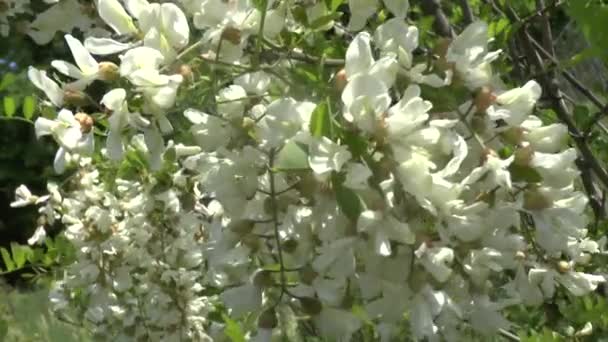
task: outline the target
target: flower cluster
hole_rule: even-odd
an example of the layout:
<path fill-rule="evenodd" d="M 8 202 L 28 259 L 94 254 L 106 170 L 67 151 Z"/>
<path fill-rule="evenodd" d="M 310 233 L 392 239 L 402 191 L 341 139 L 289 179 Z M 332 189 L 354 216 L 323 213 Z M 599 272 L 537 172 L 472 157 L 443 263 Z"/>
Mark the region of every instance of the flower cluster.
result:
<path fill-rule="evenodd" d="M 492 71 L 491 64 L 502 52 L 489 50 L 488 25 L 478 20 L 439 50 L 436 60 L 418 56 L 418 28 L 407 23 L 408 1 L 349 1 L 351 17 L 346 28 L 331 20 L 336 13 L 322 2 L 295 6 L 293 1 L 263 1 L 256 6 L 248 0 L 186 0 L 159 4 L 141 0 L 97 0 L 97 13 L 107 27 L 91 33 L 82 42 L 67 33 L 65 37 L 76 64 L 54 60 L 52 67 L 66 77 L 52 78 L 47 71 L 30 68 L 29 77 L 58 111 L 57 119 L 40 118 L 35 122 L 37 136 L 51 135 L 59 146 L 54 166 L 57 173 L 70 172 L 64 186 L 42 199 L 21 188 L 15 205 L 47 203 L 44 212 L 65 224 L 65 235 L 76 246 L 78 261 L 68 267 L 50 296 L 56 310 L 75 308 L 98 335 L 115 340 L 222 340 L 224 325 L 236 320 L 252 340 L 267 341 L 290 326 L 337 341 L 354 340 L 363 326 L 373 326 L 378 337 L 387 342 L 407 330 L 415 339 L 460 341 L 473 334 L 487 337 L 511 326 L 502 312 L 513 305 L 536 306 L 554 297 L 558 286 L 577 296 L 594 291 L 606 278 L 583 271 L 593 254 L 600 252 L 600 245 L 586 237 L 586 196 L 577 190 L 576 150 L 567 147 L 567 129 L 561 124 L 545 125 L 533 112 L 542 90 L 534 80 L 511 90 Z M 281 34 L 331 30 L 347 41 L 343 67 L 331 71 L 335 88 L 297 96 L 290 72 L 314 58 L 297 49 L 284 55 L 263 54 L 284 44 Z M 391 17 L 370 30 L 367 21 L 382 5 Z M 447 96 L 460 101 L 450 109 L 439 103 Z M 100 97 L 88 90 L 93 83 L 106 90 Z"/>

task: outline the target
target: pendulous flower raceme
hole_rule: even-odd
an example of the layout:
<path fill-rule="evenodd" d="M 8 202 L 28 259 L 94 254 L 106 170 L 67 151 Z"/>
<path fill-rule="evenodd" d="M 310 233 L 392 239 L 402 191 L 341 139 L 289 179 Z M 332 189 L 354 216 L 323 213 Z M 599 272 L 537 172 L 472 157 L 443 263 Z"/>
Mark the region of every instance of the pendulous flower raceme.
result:
<path fill-rule="evenodd" d="M 54 167 L 67 178 L 61 187 L 49 185 L 50 196 L 37 197 L 19 187 L 15 206 L 44 204 L 40 214 L 64 225 L 64 234 L 76 248 L 77 260 L 55 284 L 50 299 L 57 312 L 74 315 L 101 338 L 115 340 L 183 341 L 226 340 L 235 323 L 250 341 L 267 341 L 309 333 L 334 341 L 360 340 L 360 330 L 373 327 L 375 337 L 387 342 L 405 333 L 417 340 L 463 341 L 471 336 L 491 336 L 512 326 L 503 313 L 514 305 L 537 306 L 552 299 L 560 287 L 578 297 L 595 290 L 606 277 L 584 271 L 591 257 L 600 252 L 600 244 L 587 238 L 586 196 L 577 189 L 576 150 L 567 147 L 567 129 L 560 124 L 545 125 L 533 112 L 542 90 L 534 80 L 510 90 L 492 70 L 491 63 L 501 55 L 489 48 L 488 25 L 475 21 L 450 43 L 436 60 L 412 53 L 419 47 L 418 29 L 407 22 L 408 1 L 348 1 L 352 17 L 345 28 L 325 2 L 222 0 L 185 0 L 152 4 L 146 0 L 97 0 L 97 18 L 82 19 L 84 40 L 73 37 L 72 27 L 40 27 L 32 33 L 41 39 L 62 30 L 77 65 L 57 60 L 51 64 L 61 75 L 31 67 L 29 76 L 58 114 L 55 118 L 38 117 L 35 125 L 37 137 L 51 136 L 59 145 Z M 345 44 L 337 50 L 345 64 L 327 64 L 290 45 L 286 37 L 302 37 L 301 45 L 333 28 Z M 315 82 L 302 86 L 296 74 L 317 72 L 311 61 L 321 65 Z M 58 0 L 31 24 L 41 23 L 50 11 L 74 11 Z M 378 25 L 367 24 L 371 16 L 382 7 L 392 17 Z M 457 97 L 456 105 L 446 109 L 442 98 Z M 44 239 L 44 226 L 31 241 L 36 244 Z M 324 25 L 310 25 L 321 17 Z"/>

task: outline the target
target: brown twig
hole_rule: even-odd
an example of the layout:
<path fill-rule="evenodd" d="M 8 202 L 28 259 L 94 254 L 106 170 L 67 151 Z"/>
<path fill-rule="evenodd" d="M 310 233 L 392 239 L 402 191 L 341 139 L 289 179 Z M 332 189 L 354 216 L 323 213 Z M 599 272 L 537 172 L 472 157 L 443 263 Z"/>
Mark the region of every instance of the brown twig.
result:
<path fill-rule="evenodd" d="M 421 3 L 421 7 L 424 13 L 435 17 L 434 26 L 434 31 L 441 36 L 451 38 L 455 37 L 455 33 L 450 24 L 448 19 L 442 9 L 440 0 L 422 0 Z"/>
<path fill-rule="evenodd" d="M 461 9 L 462 9 L 463 13 L 463 17 L 464 21 L 467 25 L 472 23 L 475 19 L 471 8 L 469 3 L 468 0 L 459 0 Z"/>

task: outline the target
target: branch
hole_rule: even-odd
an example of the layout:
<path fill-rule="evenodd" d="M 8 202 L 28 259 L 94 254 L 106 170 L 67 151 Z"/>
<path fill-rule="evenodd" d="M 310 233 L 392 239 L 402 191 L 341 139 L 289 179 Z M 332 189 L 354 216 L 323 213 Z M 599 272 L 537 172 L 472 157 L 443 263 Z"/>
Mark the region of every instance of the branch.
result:
<path fill-rule="evenodd" d="M 455 34 L 445 14 L 442 9 L 440 0 L 421 0 L 421 6 L 424 13 L 435 17 L 434 25 L 434 29 L 440 36 L 451 38 L 455 37 Z"/>
<path fill-rule="evenodd" d="M 553 39 L 552 32 L 550 24 L 549 19 L 545 10 L 553 8 L 551 7 L 546 7 L 544 1 L 545 0 L 536 0 L 537 8 L 538 9 L 537 14 L 532 17 L 539 16 L 542 27 L 543 43 L 544 49 L 548 51 L 552 57 L 555 55 L 555 52 L 553 44 Z"/>
<path fill-rule="evenodd" d="M 264 40 L 264 44 L 268 45 L 272 49 L 271 51 L 267 51 L 263 54 L 268 58 L 275 58 L 280 52 L 285 55 L 286 58 L 316 65 L 321 64 L 325 66 L 341 66 L 345 65 L 345 59 L 324 58 L 311 55 L 301 52 L 292 50 L 288 50 L 271 42 L 267 40 Z"/>
<path fill-rule="evenodd" d="M 270 198 L 274 235 L 275 242 L 277 246 L 281 287 L 281 291 L 276 304 L 280 302 L 283 296 L 287 292 L 286 285 L 287 281 L 286 272 L 286 268 L 284 264 L 283 254 L 280 235 L 278 217 L 278 210 L 277 195 L 275 181 L 275 172 L 274 165 L 276 153 L 274 149 L 272 149 L 269 154 L 268 173 L 270 188 Z"/>
<path fill-rule="evenodd" d="M 471 24 L 475 19 L 471 8 L 469 3 L 468 0 L 459 0 L 463 13 L 464 21 L 467 25 Z"/>

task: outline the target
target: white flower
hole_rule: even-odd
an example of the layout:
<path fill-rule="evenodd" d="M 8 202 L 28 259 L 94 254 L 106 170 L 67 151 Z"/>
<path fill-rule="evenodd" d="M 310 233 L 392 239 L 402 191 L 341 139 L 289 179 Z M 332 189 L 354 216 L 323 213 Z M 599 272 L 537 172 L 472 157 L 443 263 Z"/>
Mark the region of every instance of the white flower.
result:
<path fill-rule="evenodd" d="M 30 66 L 28 70 L 28 77 L 31 82 L 39 89 L 43 91 L 52 104 L 58 107 L 63 106 L 64 100 L 64 90 L 54 81 L 49 77 L 47 75 L 46 71 L 42 71 Z"/>
<path fill-rule="evenodd" d="M 525 129 L 524 134 L 524 138 L 535 151 L 546 153 L 556 153 L 563 149 L 568 144 L 566 144 L 568 137 L 568 130 L 566 125 L 557 123 L 544 126 L 542 125 L 542 121 L 538 118 L 534 116 L 530 116 L 522 123 L 522 127 Z"/>
<path fill-rule="evenodd" d="M 246 92 L 251 94 L 262 95 L 266 92 L 269 87 L 271 82 L 271 78 L 266 72 L 262 71 L 257 71 L 255 72 L 247 73 L 238 77 L 234 80 L 234 84 L 239 86 L 243 88 Z"/>
<path fill-rule="evenodd" d="M 454 259 L 454 252 L 451 248 L 445 247 L 428 247 L 426 243 L 422 243 L 415 253 L 418 260 L 435 279 L 440 282 L 446 282 L 452 273 L 452 269 L 448 266 Z"/>
<path fill-rule="evenodd" d="M 55 140 L 60 146 L 55 157 L 54 165 L 56 173 L 63 173 L 68 159 L 68 153 L 81 154 L 91 154 L 93 150 L 94 139 L 92 130 L 84 134 L 81 125 L 75 118 L 73 112 L 63 109 L 59 112 L 56 120 L 51 120 L 41 117 L 36 120 L 35 125 L 36 136 L 39 137 L 46 135 L 52 135 Z"/>
<path fill-rule="evenodd" d="M 222 89 L 216 97 L 218 114 L 231 121 L 241 119 L 244 113 L 245 105 L 247 99 L 247 93 L 243 87 L 236 85 L 232 85 Z"/>
<path fill-rule="evenodd" d="M 193 124 L 190 130 L 193 135 L 195 140 L 200 147 L 206 151 L 216 151 L 218 148 L 226 146 L 230 141 L 231 137 L 235 136 L 236 132 L 232 127 L 229 122 L 221 118 L 198 111 L 194 109 L 188 109 L 184 112 L 184 116 Z"/>
<path fill-rule="evenodd" d="M 461 184 L 466 185 L 474 184 L 479 181 L 485 176 L 484 181 L 488 183 L 488 187 L 492 188 L 496 186 L 501 186 L 511 191 L 512 186 L 511 179 L 511 175 L 507 168 L 509 167 L 514 160 L 514 155 L 504 160 L 490 153 L 487 154 L 487 159 L 483 165 L 476 168 L 463 180 Z"/>
<path fill-rule="evenodd" d="M 132 0 L 126 1 L 127 8 L 133 17 L 137 19 L 139 30 L 135 25 L 132 18 L 117 0 L 99 0 L 98 9 L 101 18 L 119 35 L 136 35 L 140 30 L 143 34 L 143 44 L 158 51 L 168 60 L 172 60 L 175 56 L 177 50 L 187 46 L 190 34 L 187 20 L 185 14 L 175 4 L 169 3 L 160 4 L 156 3 L 149 4 L 147 0 Z M 94 54 L 104 55 L 116 53 L 134 47 L 133 43 L 127 44 L 108 38 L 98 38 L 90 37 L 85 40 L 85 47 Z"/>
<path fill-rule="evenodd" d="M 415 236 L 410 229 L 407 223 L 400 222 L 391 215 L 386 215 L 380 212 L 367 210 L 362 212 L 357 221 L 357 230 L 365 232 L 373 236 L 372 240 L 376 253 L 383 256 L 391 256 L 392 250 L 390 240 L 406 244 L 413 244 L 415 241 Z"/>
<path fill-rule="evenodd" d="M 83 32 L 88 33 L 93 25 L 97 22 L 89 17 L 83 15 L 81 6 L 77 0 L 61 0 L 41 13 L 37 13 L 36 17 L 28 26 L 27 34 L 39 45 L 46 45 L 54 38 L 57 32 L 71 33 L 76 28 Z M 17 3 L 23 3 L 23 0 L 17 0 Z"/>
<path fill-rule="evenodd" d="M 27 241 L 29 245 L 34 245 L 43 243 L 46 237 L 46 232 L 43 226 L 39 226 L 34 233 Z"/>
<path fill-rule="evenodd" d="M 347 49 L 345 61 L 345 68 L 347 79 L 350 81 L 354 80 L 357 76 L 367 74 L 376 78 L 383 82 L 387 89 L 391 87 L 395 80 L 398 66 L 394 56 L 386 56 L 376 61 L 373 58 L 370 45 L 371 36 L 366 32 L 360 32 L 353 40 Z"/>
<path fill-rule="evenodd" d="M 132 18 L 127 13 L 118 0 L 97 0 L 97 8 L 100 16 L 114 31 L 116 33 L 120 35 L 128 35 L 137 33 L 137 28 L 134 24 Z"/>
<path fill-rule="evenodd" d="M 425 133 L 421 131 L 422 126 L 426 123 L 429 118 L 428 112 L 432 107 L 432 103 L 428 101 L 423 100 L 420 96 L 421 91 L 419 86 L 415 85 L 411 85 L 405 91 L 403 96 L 400 101 L 388 109 L 388 116 L 386 120 L 387 130 L 387 136 L 390 142 L 406 145 L 415 144 L 419 139 L 426 140 L 431 134 L 433 137 L 429 144 L 435 144 L 439 137 L 439 132 L 435 129 L 431 132 L 430 130 Z M 421 135 L 415 133 L 423 133 Z"/>
<path fill-rule="evenodd" d="M 24 185 L 20 185 L 15 191 L 16 200 L 10 204 L 11 207 L 16 208 L 23 207 L 34 204 L 37 205 L 45 202 L 51 197 L 48 195 L 40 197 L 33 195 L 28 188 Z"/>
<path fill-rule="evenodd" d="M 501 52 L 501 50 L 490 52 L 488 50 L 488 26 L 485 22 L 477 21 L 468 26 L 463 32 L 454 39 L 447 50 L 446 59 L 449 63 L 454 63 L 455 69 L 461 76 L 464 80 L 466 85 L 471 89 L 476 89 L 484 85 L 489 85 L 492 81 L 492 76 L 490 63 L 497 58 Z"/>
<path fill-rule="evenodd" d="M 344 186 L 353 189 L 365 190 L 368 186 L 367 181 L 372 175 L 372 171 L 365 165 L 358 163 L 348 163 L 346 166 L 346 178 L 343 184 Z"/>
<path fill-rule="evenodd" d="M 342 146 L 335 143 L 326 137 L 321 137 L 313 140 L 310 145 L 308 161 L 311 168 L 316 175 L 325 179 L 333 171 L 339 172 L 347 161 L 351 159 L 351 154 L 346 146 Z"/>
<path fill-rule="evenodd" d="M 539 267 L 539 268 L 530 269 L 528 276 L 531 283 L 537 286 L 539 286 L 546 298 L 552 298 L 555 293 L 555 287 L 558 283 L 565 287 L 571 293 L 576 296 L 582 296 L 596 289 L 599 284 L 604 282 L 607 280 L 602 276 L 573 271 L 568 271 L 562 274 L 553 269 L 543 268 Z"/>
<path fill-rule="evenodd" d="M 378 5 L 379 5 L 378 0 L 349 0 L 348 4 L 351 11 L 350 20 L 348 25 L 348 29 L 352 31 L 358 31 L 362 29 L 366 24 L 369 17 L 376 13 Z"/>
<path fill-rule="evenodd" d="M 107 94 L 106 93 L 100 102 L 102 104 L 108 109 L 112 111 L 110 118 L 108 119 L 109 125 L 109 130 L 106 145 L 108 156 L 110 159 L 117 160 L 121 159 L 123 153 L 122 130 L 129 124 L 135 127 L 146 127 L 151 123 L 138 113 L 130 113 L 128 107 L 126 99 L 126 91 L 121 88 L 110 90 Z"/>
<path fill-rule="evenodd" d="M 529 81 L 522 87 L 512 89 L 501 94 L 496 97 L 496 105 L 491 106 L 486 110 L 492 120 L 502 119 L 512 126 L 518 126 L 524 122 L 540 97 L 542 91 L 539 85 L 535 80 Z"/>
<path fill-rule="evenodd" d="M 256 128 L 256 135 L 260 140 L 262 146 L 271 148 L 282 146 L 290 139 L 294 139 L 305 143 L 308 139 L 308 128 L 310 117 L 315 105 L 309 102 L 298 102 L 291 98 L 284 98 L 276 100 L 269 104 L 264 115 L 260 121 Z"/>
<path fill-rule="evenodd" d="M 51 65 L 56 69 L 63 74 L 76 79 L 79 85 L 78 88 L 84 88 L 96 79 L 104 77 L 100 72 L 100 65 L 90 54 L 84 47 L 81 42 L 76 39 L 69 34 L 65 35 L 65 39 L 71 51 L 77 66 L 77 67 L 70 63 L 59 60 L 52 61 Z"/>
<path fill-rule="evenodd" d="M 412 52 L 418 47 L 418 37 L 419 33 L 417 27 L 413 26 L 408 26 L 404 20 L 399 18 L 393 18 L 388 20 L 377 28 L 374 34 L 374 41 L 376 45 L 385 55 L 391 53 L 398 56 L 399 63 L 406 68 L 411 68 L 413 60 Z"/>
<path fill-rule="evenodd" d="M 403 20 L 407 15 L 410 6 L 409 1 L 410 0 L 383 0 L 383 2 L 386 8 L 397 18 Z"/>
<path fill-rule="evenodd" d="M 373 133 L 377 127 L 377 122 L 389 107 L 391 101 L 386 84 L 374 76 L 367 74 L 363 74 L 355 78 L 347 84 L 341 96 L 344 107 L 344 116 L 349 122 L 353 122 L 362 130 L 368 133 Z"/>

